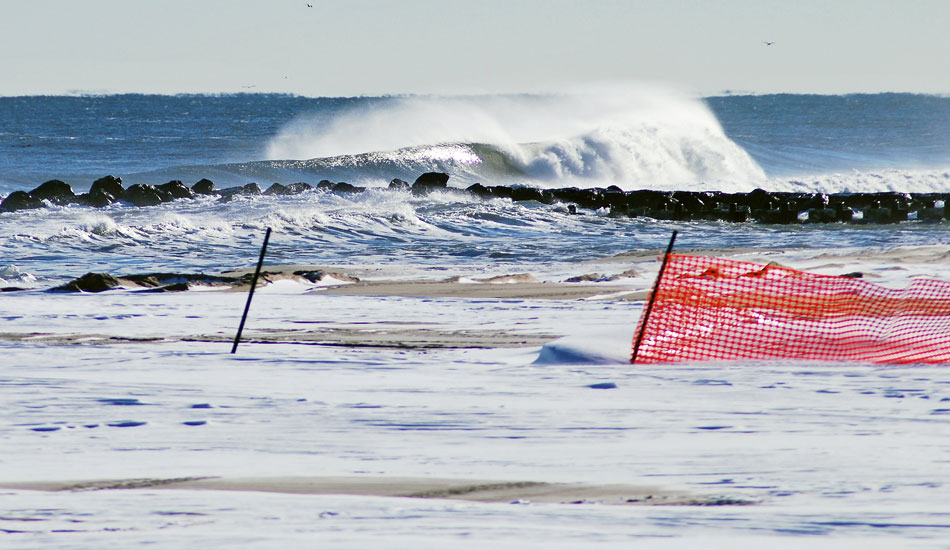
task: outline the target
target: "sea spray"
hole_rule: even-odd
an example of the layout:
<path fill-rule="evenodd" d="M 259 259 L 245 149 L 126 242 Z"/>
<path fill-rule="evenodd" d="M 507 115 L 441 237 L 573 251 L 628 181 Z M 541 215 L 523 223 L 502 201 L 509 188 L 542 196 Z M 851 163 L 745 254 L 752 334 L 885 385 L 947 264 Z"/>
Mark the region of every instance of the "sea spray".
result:
<path fill-rule="evenodd" d="M 747 191 L 766 177 L 749 155 L 727 137 L 712 112 L 700 101 L 669 90 L 644 87 L 621 87 L 577 92 L 572 94 L 456 97 L 407 97 L 372 103 L 365 108 L 349 110 L 329 119 L 325 113 L 301 116 L 286 125 L 268 145 L 266 154 L 273 160 L 306 159 L 286 165 L 316 172 L 348 166 L 355 176 L 379 173 L 379 166 L 386 164 L 394 176 L 404 177 L 433 166 L 451 172 L 457 183 L 523 183 L 547 187 L 572 183 L 583 187 L 615 184 L 625 188 L 710 188 L 726 186 Z"/>

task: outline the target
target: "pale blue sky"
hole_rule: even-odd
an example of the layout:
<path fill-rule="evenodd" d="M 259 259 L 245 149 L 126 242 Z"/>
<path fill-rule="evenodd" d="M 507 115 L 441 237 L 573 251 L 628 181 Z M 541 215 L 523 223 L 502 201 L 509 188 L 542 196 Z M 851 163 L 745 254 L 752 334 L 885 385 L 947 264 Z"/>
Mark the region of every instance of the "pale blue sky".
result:
<path fill-rule="evenodd" d="M 950 0 L 736 0 L 732 1 L 544 0 L 260 0 L 0 0 L 0 95 L 85 92 L 287 92 L 313 96 L 368 95 L 399 93 L 465 93 L 558 91 L 593 84 L 643 82 L 670 84 L 691 93 L 714 94 L 724 91 L 841 93 L 887 91 L 950 93 Z"/>

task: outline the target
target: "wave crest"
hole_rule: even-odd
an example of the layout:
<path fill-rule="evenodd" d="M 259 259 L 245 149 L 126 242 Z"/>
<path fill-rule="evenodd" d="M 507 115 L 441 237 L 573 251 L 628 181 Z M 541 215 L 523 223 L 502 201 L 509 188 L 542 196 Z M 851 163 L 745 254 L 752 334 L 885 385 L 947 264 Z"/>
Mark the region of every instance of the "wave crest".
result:
<path fill-rule="evenodd" d="M 526 183 L 544 186 L 571 184 L 585 186 L 615 184 L 625 188 L 690 188 L 728 185 L 745 188 L 765 180 L 764 172 L 744 150 L 729 139 L 705 103 L 669 90 L 643 86 L 582 91 L 570 95 L 390 98 L 368 103 L 327 120 L 322 112 L 298 118 L 285 126 L 266 148 L 269 159 L 311 159 L 305 167 L 311 171 L 349 164 L 357 181 L 360 168 L 377 178 L 381 162 L 391 169 L 448 169 L 461 183 Z M 400 172 L 389 177 L 405 177 Z"/>

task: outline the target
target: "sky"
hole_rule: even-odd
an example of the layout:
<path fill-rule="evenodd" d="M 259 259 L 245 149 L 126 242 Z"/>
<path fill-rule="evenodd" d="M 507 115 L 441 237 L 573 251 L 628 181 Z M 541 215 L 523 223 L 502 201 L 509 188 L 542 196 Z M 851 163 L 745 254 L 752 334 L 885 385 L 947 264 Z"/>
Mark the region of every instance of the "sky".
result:
<path fill-rule="evenodd" d="M 845 93 L 890 91 L 950 94 L 950 31 L 950 0 L 466 0 L 0 0 L 0 95 L 100 93 L 185 93 L 282 92 L 310 96 L 341 96 L 407 94 L 473 94 L 507 92 L 556 92 L 592 85 L 636 83 L 664 84 L 704 96 L 725 93 Z"/>

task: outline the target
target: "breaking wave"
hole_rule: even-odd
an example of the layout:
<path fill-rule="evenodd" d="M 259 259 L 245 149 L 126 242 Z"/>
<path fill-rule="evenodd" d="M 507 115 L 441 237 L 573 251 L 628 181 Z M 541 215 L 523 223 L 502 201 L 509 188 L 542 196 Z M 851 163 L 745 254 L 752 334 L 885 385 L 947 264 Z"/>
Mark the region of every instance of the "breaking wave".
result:
<path fill-rule="evenodd" d="M 763 171 L 745 151 L 726 136 L 716 117 L 703 102 L 668 90 L 629 87 L 546 96 L 406 97 L 365 104 L 327 119 L 324 112 L 291 120 L 266 146 L 267 162 L 230 165 L 231 169 L 270 174 L 286 171 L 367 183 L 387 182 L 391 177 L 413 178 L 422 171 L 440 170 L 452 173 L 454 183 L 528 184 L 545 187 L 570 185 L 589 186 L 614 184 L 624 188 L 685 189 L 704 188 L 749 189 L 766 179 Z"/>

